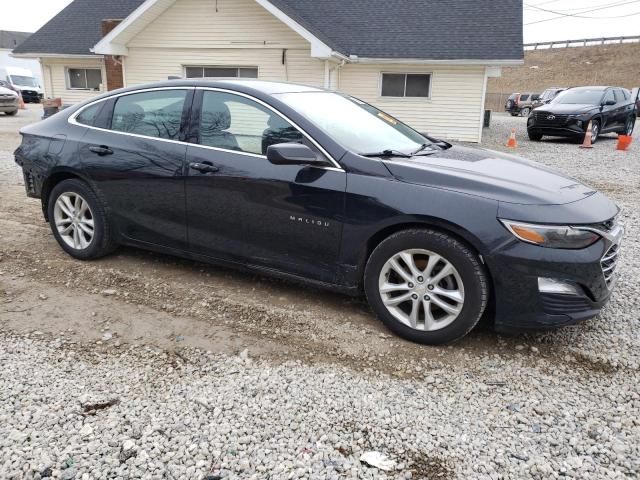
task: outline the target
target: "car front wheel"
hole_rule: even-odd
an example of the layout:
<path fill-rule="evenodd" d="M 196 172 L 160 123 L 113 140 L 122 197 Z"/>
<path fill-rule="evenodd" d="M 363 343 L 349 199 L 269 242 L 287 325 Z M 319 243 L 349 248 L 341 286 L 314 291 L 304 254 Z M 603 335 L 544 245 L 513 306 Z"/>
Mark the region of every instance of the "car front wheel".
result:
<path fill-rule="evenodd" d="M 528 136 L 531 141 L 539 141 L 541 140 L 543 136 L 541 133 L 530 130 L 528 130 Z"/>
<path fill-rule="evenodd" d="M 625 130 L 624 134 L 630 136 L 632 135 L 634 128 L 636 120 L 635 115 L 630 115 L 627 119 L 627 120 L 625 124 Z"/>
<path fill-rule="evenodd" d="M 463 337 L 476 325 L 484 311 L 488 300 L 488 282 L 486 274 L 476 254 L 460 241 L 444 233 L 428 229 L 410 229 L 393 234 L 378 245 L 371 255 L 366 265 L 364 282 L 366 295 L 370 305 L 380 320 L 391 330 L 402 337 L 415 342 L 434 345 L 448 343 Z"/>
<path fill-rule="evenodd" d="M 54 236 L 62 248 L 72 257 L 84 260 L 95 259 L 110 253 L 116 246 L 106 209 L 98 197 L 87 184 L 77 179 L 68 179 L 57 184 L 50 193 L 47 207 L 49 222 Z"/>
<path fill-rule="evenodd" d="M 600 133 L 600 124 L 598 120 L 593 120 L 592 123 L 592 127 L 591 125 L 592 130 L 591 143 L 596 143 Z"/>

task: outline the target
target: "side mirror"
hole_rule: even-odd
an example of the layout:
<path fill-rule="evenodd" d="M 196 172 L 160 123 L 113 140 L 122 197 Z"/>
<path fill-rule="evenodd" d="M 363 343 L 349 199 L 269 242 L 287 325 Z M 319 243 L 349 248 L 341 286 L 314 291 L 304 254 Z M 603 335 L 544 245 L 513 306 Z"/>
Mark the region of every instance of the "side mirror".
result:
<path fill-rule="evenodd" d="M 305 145 L 297 143 L 282 143 L 278 144 L 272 145 L 267 148 L 267 158 L 269 162 L 275 165 L 324 165 L 325 161 L 321 160 L 312 149 Z"/>
<path fill-rule="evenodd" d="M 612 106 L 616 104 L 617 103 L 613 100 L 608 100 L 602 103 L 604 104 L 602 105 L 607 106 Z"/>

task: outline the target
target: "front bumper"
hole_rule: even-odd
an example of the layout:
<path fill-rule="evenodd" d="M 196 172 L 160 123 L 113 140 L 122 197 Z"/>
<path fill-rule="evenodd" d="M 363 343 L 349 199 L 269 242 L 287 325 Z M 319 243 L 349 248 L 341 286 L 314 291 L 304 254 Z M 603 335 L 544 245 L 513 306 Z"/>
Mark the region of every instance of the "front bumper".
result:
<path fill-rule="evenodd" d="M 43 94 L 36 91 L 28 90 L 21 90 L 21 93 L 24 101 L 28 103 L 32 102 L 34 103 L 38 103 L 42 100 L 43 96 Z"/>
<path fill-rule="evenodd" d="M 554 328 L 573 324 L 596 316 L 609 300 L 615 284 L 615 269 L 624 230 L 616 225 L 605 237 L 589 247 L 579 250 L 550 249 L 524 243 L 518 240 L 511 241 L 484 258 L 493 279 L 495 303 L 495 329 L 500 332 L 509 333 Z M 539 278 L 549 278 L 575 285 L 577 294 L 560 294 L 539 291 Z"/>
<path fill-rule="evenodd" d="M 536 118 L 541 114 L 535 113 L 528 118 L 527 127 L 528 131 L 547 136 L 553 136 L 577 138 L 584 138 L 588 125 L 588 120 L 582 120 L 558 115 L 552 120 L 547 121 Z"/>

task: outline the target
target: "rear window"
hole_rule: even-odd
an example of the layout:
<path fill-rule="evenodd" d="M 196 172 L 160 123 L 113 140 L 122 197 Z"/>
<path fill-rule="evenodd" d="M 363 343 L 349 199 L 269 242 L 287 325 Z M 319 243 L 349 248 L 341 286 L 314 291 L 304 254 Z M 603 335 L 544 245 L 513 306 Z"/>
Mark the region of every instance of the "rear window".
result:
<path fill-rule="evenodd" d="M 512 94 L 507 98 L 510 100 L 515 100 L 518 95 L 519 94 Z"/>
<path fill-rule="evenodd" d="M 105 102 L 101 101 L 86 108 L 77 116 L 76 121 L 84 125 L 90 126 L 94 126 L 97 118 Z"/>

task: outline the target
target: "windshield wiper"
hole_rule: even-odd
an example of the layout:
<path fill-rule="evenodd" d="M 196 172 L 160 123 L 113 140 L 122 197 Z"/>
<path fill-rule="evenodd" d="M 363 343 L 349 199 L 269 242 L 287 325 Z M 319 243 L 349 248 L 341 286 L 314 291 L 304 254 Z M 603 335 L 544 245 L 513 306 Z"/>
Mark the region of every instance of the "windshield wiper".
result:
<path fill-rule="evenodd" d="M 387 149 L 379 152 L 367 153 L 360 154 L 365 157 L 391 157 L 410 158 L 413 156 L 396 150 Z"/>
<path fill-rule="evenodd" d="M 412 156 L 417 154 L 423 151 L 432 145 L 432 143 L 423 143 L 418 149 L 412 152 L 411 153 Z"/>

